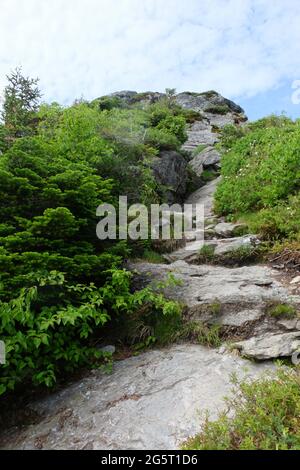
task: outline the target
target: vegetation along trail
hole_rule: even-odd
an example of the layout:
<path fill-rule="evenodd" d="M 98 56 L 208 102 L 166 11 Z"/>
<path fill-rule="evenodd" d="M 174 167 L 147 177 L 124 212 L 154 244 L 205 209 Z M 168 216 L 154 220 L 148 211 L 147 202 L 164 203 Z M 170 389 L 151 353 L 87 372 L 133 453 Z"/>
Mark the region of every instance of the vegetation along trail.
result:
<path fill-rule="evenodd" d="M 1 431 L 0 446 L 5 449 L 128 449 L 296 448 L 300 446 L 299 415 L 299 385 L 297 367 L 277 366 L 275 359 L 291 360 L 300 347 L 300 278 L 297 271 L 299 248 L 299 124 L 282 117 L 270 117 L 256 123 L 248 123 L 242 108 L 215 92 L 176 94 L 172 89 L 163 94 L 149 92 L 141 94 L 125 91 L 63 109 L 56 104 L 27 112 L 38 113 L 35 121 L 21 117 L 22 130 L 9 126 L 9 105 L 6 110 L 6 125 L 2 126 L 1 178 L 6 207 L 1 215 L 3 278 L 1 313 L 1 336 L 8 340 L 8 362 L 0 380 L 4 399 L 13 392 L 24 397 L 23 387 L 60 385 L 47 393 L 27 394 L 23 412 Z M 138 192 L 146 205 L 155 201 L 205 204 L 205 239 L 203 249 L 193 248 L 195 233 L 186 234 L 186 246 L 173 241 L 143 246 L 99 243 L 92 232 L 96 223 L 94 207 L 99 200 L 115 202 L 123 190 L 134 203 Z M 20 206 L 16 194 L 26 194 L 29 202 Z M 286 208 L 294 214 L 287 224 L 283 216 Z M 259 431 L 249 425 L 249 419 L 256 420 Z M 269 176 L 272 168 L 281 181 Z M 10 344 L 21 345 L 10 353 Z M 12 183 L 19 191 L 10 192 Z M 62 382 L 65 372 L 70 379 Z M 116 359 L 111 367 L 111 355 Z"/>

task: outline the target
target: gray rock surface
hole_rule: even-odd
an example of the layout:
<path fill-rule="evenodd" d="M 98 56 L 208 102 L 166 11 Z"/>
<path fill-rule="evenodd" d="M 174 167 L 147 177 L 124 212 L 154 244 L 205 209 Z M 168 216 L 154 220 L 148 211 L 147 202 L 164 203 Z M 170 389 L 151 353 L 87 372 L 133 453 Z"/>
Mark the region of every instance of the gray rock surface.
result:
<path fill-rule="evenodd" d="M 229 354 L 219 355 L 217 351 L 194 345 L 177 345 L 168 349 L 152 351 L 116 363 L 112 375 L 105 375 L 99 371 L 92 372 L 82 380 L 67 387 L 62 391 L 31 404 L 30 408 L 41 417 L 38 423 L 2 432 L 0 439 L 0 448 L 5 449 L 49 449 L 140 450 L 178 449 L 182 441 L 198 432 L 207 410 L 212 418 L 217 418 L 217 413 L 225 408 L 224 396 L 229 395 L 232 387 L 230 380 L 233 373 L 239 378 L 257 378 L 267 371 L 274 371 L 273 364 L 255 364 Z"/>
<path fill-rule="evenodd" d="M 225 238 L 229 238 L 234 236 L 238 230 L 240 230 L 244 228 L 247 228 L 245 224 L 235 223 L 237 224 L 231 223 L 222 222 L 217 224 L 214 228 L 215 232 L 217 235 Z"/>
<path fill-rule="evenodd" d="M 138 93 L 135 91 L 130 91 L 125 90 L 117 92 L 107 95 L 111 97 L 116 97 L 122 99 L 126 104 L 131 105 L 140 102 L 147 104 L 155 103 L 165 96 L 165 94 L 163 93 L 148 91 L 142 93 Z"/>
<path fill-rule="evenodd" d="M 186 193 L 187 175 L 187 163 L 183 156 L 177 152 L 173 151 L 162 151 L 160 155 L 152 160 L 152 167 L 155 178 L 158 183 L 169 188 L 167 192 L 168 203 L 179 202 L 181 203 Z"/>
<path fill-rule="evenodd" d="M 257 378 L 267 371 L 275 371 L 272 363 L 254 363 L 227 352 L 225 345 L 218 351 L 197 345 L 183 344 L 160 350 L 155 350 L 115 363 L 113 372 L 110 376 L 98 371 L 89 372 L 83 379 L 65 387 L 62 391 L 47 396 L 28 405 L 29 411 L 38 416 L 34 424 L 4 430 L 0 437 L 0 449 L 108 449 L 119 450 L 158 449 L 177 449 L 182 441 L 200 431 L 206 411 L 214 419 L 225 406 L 224 396 L 229 394 L 231 389 L 230 378 L 234 372 L 240 378 Z M 290 303 L 300 309 L 300 296 L 293 295 L 293 284 L 286 286 L 280 281 L 278 272 L 262 265 L 233 268 L 218 266 L 189 264 L 197 261 L 199 249 L 195 239 L 199 232 L 186 233 L 187 245 L 166 256 L 170 264 L 134 263 L 130 267 L 134 272 L 134 284 L 137 289 L 167 279 L 169 274 L 174 274 L 180 284 L 165 288 L 165 294 L 185 305 L 185 320 L 208 324 L 219 324 L 225 339 L 243 355 L 260 360 L 290 356 L 300 348 L 300 318 L 274 318 L 268 314 L 268 306 L 273 303 Z M 246 119 L 242 108 L 215 92 L 197 93 L 185 92 L 174 97 L 179 105 L 199 113 L 198 119 L 188 128 L 188 139 L 182 149 L 192 152 L 200 145 L 209 146 L 192 159 L 191 166 L 199 176 L 204 168 L 219 165 L 221 155 L 212 147 L 219 139 L 220 129 L 229 123 L 242 124 Z M 213 195 L 220 179 L 218 178 L 191 194 L 185 202 L 189 204 L 203 204 L 206 223 L 212 239 L 216 235 L 223 238 L 204 242 L 214 247 L 216 255 L 222 255 L 243 246 L 255 246 L 259 241 L 255 235 L 231 238 L 237 225 L 225 223 L 213 215 Z M 187 162 L 178 152 L 166 151 L 153 160 L 153 172 L 158 182 L 169 188 L 169 203 L 182 201 L 186 192 L 187 176 Z M 128 91 L 113 93 L 130 105 L 139 101 L 144 105 L 155 102 L 165 95 L 153 92 L 139 93 Z M 220 106 L 227 108 L 227 112 L 220 114 Z M 114 346 L 109 346 L 107 351 L 114 352 Z"/>
<path fill-rule="evenodd" d="M 260 241 L 256 235 L 245 235 L 245 236 L 230 238 L 215 240 L 208 242 L 205 244 L 210 245 L 215 247 L 214 253 L 216 256 L 220 256 L 242 248 L 251 248 L 259 245 Z"/>
<path fill-rule="evenodd" d="M 225 125 L 232 124 L 240 125 L 247 120 L 242 108 L 214 91 L 200 93 L 191 93 L 187 92 L 181 93 L 176 96 L 177 103 L 184 108 L 192 110 L 199 113 L 201 117 L 192 124 L 187 130 L 188 138 L 182 149 L 192 152 L 196 150 L 199 145 L 207 145 L 212 146 L 219 141 L 220 135 L 220 131 Z M 221 107 L 228 110 L 224 115 L 217 112 L 210 112 L 209 110 L 216 110 Z"/>
<path fill-rule="evenodd" d="M 235 345 L 241 352 L 245 356 L 260 360 L 264 360 L 274 358 L 287 357 L 292 356 L 294 352 L 300 350 L 300 330 L 295 332 L 284 332 L 272 334 L 273 333 L 263 333 L 262 335 L 253 337 L 247 340 L 236 343 Z"/>
<path fill-rule="evenodd" d="M 208 107 L 213 106 L 227 106 L 229 111 L 239 114 L 244 114 L 244 111 L 241 107 L 230 100 L 227 99 L 218 93 L 214 91 L 207 91 L 209 92 L 198 93 L 194 93 L 186 92 L 180 93 L 176 96 L 176 100 L 178 104 L 184 108 L 193 110 L 199 112 L 204 112 Z"/>
<path fill-rule="evenodd" d="M 196 175 L 200 177 L 202 174 L 204 170 L 202 158 L 199 158 L 199 156 L 195 156 L 189 163 L 190 168 L 194 171 Z"/>
<path fill-rule="evenodd" d="M 213 217 L 213 196 L 217 186 L 221 178 L 216 178 L 190 195 L 185 202 L 187 204 L 200 204 L 204 205 L 204 214 L 206 218 Z"/>
<path fill-rule="evenodd" d="M 169 272 L 180 282 L 175 286 L 167 287 L 164 292 L 169 298 L 176 299 L 186 307 L 186 318 L 190 321 L 197 321 L 208 324 L 217 324 L 225 328 L 235 337 L 245 340 L 238 343 L 238 349 L 247 356 L 258 359 L 267 359 L 292 355 L 300 345 L 300 318 L 291 319 L 275 318 L 267 313 L 270 305 L 278 303 L 292 304 L 300 311 L 300 296 L 293 295 L 278 279 L 278 273 L 266 266 L 246 266 L 238 268 L 228 268 L 221 266 L 202 265 L 198 266 L 182 261 L 178 261 L 169 265 L 153 265 L 145 263 L 138 264 L 133 267 L 136 271 L 136 282 L 140 288 L 151 283 L 155 286 L 155 281 L 167 280 Z"/>
<path fill-rule="evenodd" d="M 189 264 L 183 261 L 177 261 L 169 265 L 162 264 L 138 263 L 131 265 L 131 269 L 135 270 L 138 274 L 136 280 L 139 286 L 144 286 L 154 281 L 167 279 L 168 274 L 171 273 L 180 281 L 180 284 L 167 289 L 167 295 L 180 301 L 186 305 L 193 312 L 201 311 L 202 304 L 211 304 L 217 301 L 224 306 L 240 306 L 243 311 L 245 305 L 261 309 L 271 300 L 281 302 L 287 302 L 298 298 L 290 295 L 289 291 L 278 281 L 278 273 L 266 266 L 261 265 L 245 266 L 237 268 L 230 268 L 222 266 L 200 265 Z"/>
<path fill-rule="evenodd" d="M 221 159 L 221 155 L 220 154 L 214 147 L 209 146 L 206 148 L 198 154 L 190 161 L 190 165 L 196 173 L 200 176 L 203 171 L 203 169 L 213 168 L 217 165 L 219 165 Z M 201 170 L 202 167 L 202 172 Z"/>
<path fill-rule="evenodd" d="M 204 119 L 200 121 L 195 121 L 187 130 L 188 139 L 184 144 L 182 148 L 187 151 L 192 152 L 196 150 L 200 146 L 207 145 L 212 146 L 219 141 L 219 135 L 217 132 L 213 132 L 213 128 L 209 121 Z"/>
<path fill-rule="evenodd" d="M 216 129 L 217 128 L 222 129 L 224 126 L 228 125 L 232 125 L 241 124 L 241 123 L 246 121 L 248 119 L 242 114 L 238 114 L 230 112 L 224 115 L 220 114 L 205 113 L 205 117 L 209 120 L 210 124 Z"/>
<path fill-rule="evenodd" d="M 191 124 L 187 130 L 188 138 L 182 148 L 187 151 L 192 152 L 200 145 L 208 145 L 212 146 L 218 142 L 221 128 L 228 124 L 234 124 L 239 125 L 247 120 L 242 108 L 230 100 L 225 98 L 215 91 L 210 91 L 201 93 L 182 92 L 174 96 L 175 102 L 184 108 L 198 113 L 199 117 Z M 146 106 L 166 97 L 166 93 L 148 91 L 141 93 L 124 90 L 113 93 L 109 96 L 121 98 L 128 106 L 138 103 Z M 220 108 L 228 112 L 220 114 Z"/>

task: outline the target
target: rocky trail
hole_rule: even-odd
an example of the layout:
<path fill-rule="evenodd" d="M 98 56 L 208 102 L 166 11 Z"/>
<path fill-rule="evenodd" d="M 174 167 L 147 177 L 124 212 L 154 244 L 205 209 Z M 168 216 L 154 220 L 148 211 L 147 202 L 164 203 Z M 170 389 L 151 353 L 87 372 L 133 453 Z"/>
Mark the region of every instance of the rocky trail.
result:
<path fill-rule="evenodd" d="M 155 349 L 115 363 L 112 374 L 106 375 L 98 370 L 90 372 L 82 379 L 49 396 L 32 402 L 28 407 L 35 416 L 33 423 L 9 429 L 0 436 L 0 448 L 10 449 L 175 449 L 180 447 L 181 442 L 199 431 L 206 411 L 213 418 L 227 407 L 223 397 L 230 394 L 232 373 L 236 374 L 239 379 L 245 378 L 256 379 L 264 373 L 275 369 L 272 359 L 291 356 L 300 346 L 300 318 L 274 317 L 268 313 L 270 305 L 289 304 L 300 307 L 300 297 L 297 284 L 284 283 L 276 269 L 262 264 L 237 267 L 227 267 L 221 264 L 201 264 L 197 262 L 199 249 L 191 247 L 194 242 L 192 234 L 187 240 L 187 246 L 165 256 L 167 264 L 135 263 L 130 266 L 135 272 L 135 282 L 140 287 L 166 278 L 170 272 L 180 280 L 180 284 L 165 290 L 166 296 L 180 301 L 185 307 L 186 320 L 211 326 L 217 324 L 221 328 L 223 343 L 221 347 L 213 349 L 201 345 L 185 343 L 173 345 L 164 349 Z M 245 228 L 216 218 L 213 213 L 213 198 L 219 179 L 215 179 L 189 196 L 185 202 L 204 204 L 206 224 L 205 231 L 205 244 L 213 247 L 215 255 L 227 254 L 238 248 L 255 246 L 260 241 L 254 234 L 243 233 Z M 215 128 L 243 118 L 240 107 L 233 108 L 224 117 L 206 113 L 205 119 L 191 124 L 184 150 L 192 151 L 200 145 L 207 145 L 191 161 L 191 165 L 201 174 L 203 168 L 221 164 L 213 146 L 218 139 Z M 204 105 L 200 99 L 196 102 L 183 94 L 178 98 L 179 104 L 198 111 Z"/>

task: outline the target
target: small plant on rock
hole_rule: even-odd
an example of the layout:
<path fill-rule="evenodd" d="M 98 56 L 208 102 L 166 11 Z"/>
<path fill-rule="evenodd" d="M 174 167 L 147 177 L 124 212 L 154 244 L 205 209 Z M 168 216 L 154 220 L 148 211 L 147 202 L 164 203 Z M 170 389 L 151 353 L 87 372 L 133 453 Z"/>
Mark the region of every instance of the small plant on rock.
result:
<path fill-rule="evenodd" d="M 211 325 L 206 325 L 201 322 L 192 321 L 194 322 L 188 322 L 183 325 L 181 330 L 178 335 L 178 339 L 187 339 L 200 344 L 206 346 L 213 348 L 219 347 L 222 343 L 220 333 L 221 326 L 217 324 Z"/>
<path fill-rule="evenodd" d="M 212 262 L 214 258 L 214 254 L 215 248 L 213 245 L 205 245 L 200 249 L 198 259 L 199 264 L 200 263 L 207 263 Z"/>
<path fill-rule="evenodd" d="M 280 304 L 269 306 L 267 309 L 267 313 L 271 316 L 275 318 L 285 317 L 286 318 L 293 318 L 297 316 L 297 311 L 295 307 L 291 305 L 287 304 L 283 304 L 279 303 Z"/>

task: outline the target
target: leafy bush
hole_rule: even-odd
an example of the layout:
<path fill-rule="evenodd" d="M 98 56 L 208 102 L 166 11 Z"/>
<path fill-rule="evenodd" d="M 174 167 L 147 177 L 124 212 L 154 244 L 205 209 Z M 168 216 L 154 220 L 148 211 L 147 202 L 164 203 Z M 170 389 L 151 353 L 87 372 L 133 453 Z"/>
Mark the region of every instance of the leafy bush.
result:
<path fill-rule="evenodd" d="M 100 110 L 111 110 L 114 108 L 120 108 L 124 107 L 124 102 L 121 98 L 114 96 L 116 97 L 112 97 L 106 96 L 107 97 L 103 97 L 98 100 L 97 101 L 98 107 L 99 105 Z"/>
<path fill-rule="evenodd" d="M 180 147 L 180 142 L 175 136 L 164 129 L 154 128 L 149 128 L 145 136 L 145 143 L 158 149 L 159 150 L 178 150 Z"/>
<path fill-rule="evenodd" d="M 216 195 L 216 210 L 220 213 L 226 214 L 253 211 L 273 206 L 299 189 L 299 165 L 300 151 L 298 143 L 300 132 L 299 123 L 288 122 L 284 119 L 281 127 L 264 127 L 251 130 L 243 137 L 237 140 L 230 152 L 224 154 L 222 161 L 222 173 L 223 179 L 218 187 Z"/>
<path fill-rule="evenodd" d="M 113 204 L 118 209 L 118 195 L 128 195 L 128 201 L 146 203 L 163 202 L 150 168 L 151 160 L 161 148 L 179 148 L 184 139 L 185 119 L 178 106 L 164 103 L 142 107 L 126 105 L 116 97 L 106 97 L 91 103 L 78 102 L 66 109 L 56 103 L 41 106 L 38 111 L 33 108 L 35 127 L 32 136 L 7 140 L 7 127 L 0 126 L 0 271 L 0 338 L 6 342 L 7 362 L 0 370 L 0 394 L 28 384 L 52 386 L 56 380 L 78 367 L 97 366 L 103 362 L 103 356 L 95 346 L 119 324 L 149 324 L 138 341 L 151 343 L 154 337 L 159 341 L 164 335 L 155 331 L 159 326 L 180 316 L 178 305 L 147 289 L 133 293 L 130 284 L 130 274 L 123 270 L 124 262 L 139 244 L 98 240 L 96 236 L 96 209 L 102 202 Z"/>
<path fill-rule="evenodd" d="M 233 396 L 228 402 L 230 412 L 221 413 L 216 421 L 210 421 L 207 416 L 201 433 L 184 444 L 183 448 L 193 450 L 300 450 L 300 393 L 299 370 L 292 370 L 282 369 L 278 373 L 276 378 L 266 377 L 256 381 L 244 381 L 236 386 Z"/>
<path fill-rule="evenodd" d="M 99 359 L 107 355 L 96 348 L 97 338 L 96 332 L 114 316 L 139 317 L 139 321 L 145 322 L 145 315 L 150 316 L 154 331 L 164 321 L 162 317 L 180 318 L 180 308 L 176 302 L 166 301 L 162 295 L 153 292 L 148 288 L 134 293 L 130 292 L 130 274 L 124 270 L 113 270 L 109 271 L 109 278 L 103 286 L 97 288 L 93 283 L 72 285 L 68 284 L 63 274 L 58 272 L 50 272 L 49 276 L 38 279 L 37 285 L 27 289 L 22 289 L 18 297 L 8 302 L 2 302 L 0 306 L 0 335 L 6 346 L 6 364 L 1 368 L 0 383 L 0 395 L 8 390 L 12 390 L 20 383 L 42 384 L 51 387 L 62 373 L 74 371 L 78 366 L 99 366 Z M 52 290 L 57 300 L 50 305 L 48 292 Z M 144 333 L 144 340 L 151 336 L 147 329 Z"/>
<path fill-rule="evenodd" d="M 251 229 L 259 231 L 264 239 L 273 240 L 286 238 L 291 239 L 298 239 L 300 218 L 299 207 L 300 172 L 299 168 L 300 154 L 299 142 L 300 132 L 300 121 L 294 122 L 283 116 L 279 117 L 273 116 L 248 125 L 241 131 L 234 131 L 229 127 L 225 133 L 223 148 L 227 149 L 222 158 L 222 180 L 217 189 L 215 199 L 215 208 L 217 213 L 238 218 L 243 218 L 248 222 Z"/>

